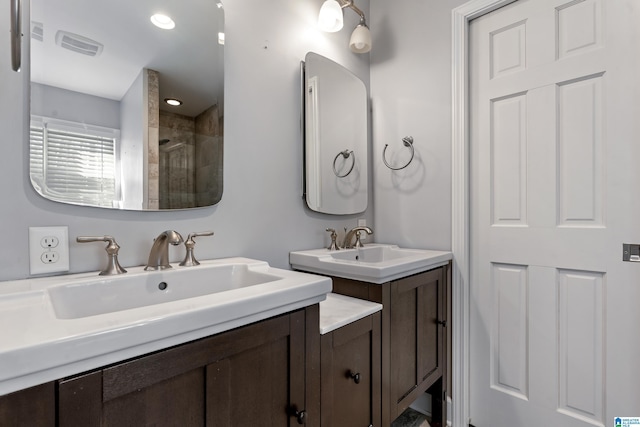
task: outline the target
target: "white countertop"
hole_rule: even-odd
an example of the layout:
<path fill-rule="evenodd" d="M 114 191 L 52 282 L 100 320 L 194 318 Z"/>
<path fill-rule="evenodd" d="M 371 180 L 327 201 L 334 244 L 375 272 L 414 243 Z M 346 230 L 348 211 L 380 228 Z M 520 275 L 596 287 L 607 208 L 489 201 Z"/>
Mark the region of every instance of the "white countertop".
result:
<path fill-rule="evenodd" d="M 329 293 L 324 301 L 320 302 L 320 333 L 325 334 L 377 312 L 382 310 L 382 304 L 333 293 Z"/>
<path fill-rule="evenodd" d="M 243 263 L 258 272 L 277 275 L 280 279 L 269 282 L 207 295 L 74 319 L 57 318 L 47 289 L 75 281 L 81 281 L 96 277 L 98 272 L 12 281 L 0 282 L 0 395 L 92 369 L 228 330 L 314 304 L 324 300 L 332 286 L 329 278 L 270 267 L 266 262 L 241 258 L 201 261 L 205 267 L 218 264 Z M 146 274 L 141 267 L 128 267 L 127 275 Z M 180 268 L 200 268 L 174 266 L 174 271 Z"/>

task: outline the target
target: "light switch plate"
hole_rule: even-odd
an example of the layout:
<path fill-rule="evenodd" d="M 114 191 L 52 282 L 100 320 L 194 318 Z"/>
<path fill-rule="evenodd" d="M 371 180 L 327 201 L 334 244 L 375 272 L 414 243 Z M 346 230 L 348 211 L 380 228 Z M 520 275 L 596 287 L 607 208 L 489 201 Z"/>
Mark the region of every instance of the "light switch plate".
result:
<path fill-rule="evenodd" d="M 35 275 L 61 272 L 69 271 L 69 253 L 68 230 L 68 226 L 57 226 L 53 227 L 29 227 L 30 274 Z"/>

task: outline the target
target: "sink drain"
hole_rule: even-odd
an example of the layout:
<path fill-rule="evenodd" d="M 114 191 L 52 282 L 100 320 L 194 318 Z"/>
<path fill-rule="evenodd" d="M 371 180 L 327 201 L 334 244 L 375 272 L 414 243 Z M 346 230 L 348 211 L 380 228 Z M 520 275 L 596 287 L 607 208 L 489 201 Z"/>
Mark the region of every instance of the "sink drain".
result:
<path fill-rule="evenodd" d="M 167 289 L 168 285 L 166 282 L 160 282 L 158 285 L 158 289 L 163 290 Z"/>

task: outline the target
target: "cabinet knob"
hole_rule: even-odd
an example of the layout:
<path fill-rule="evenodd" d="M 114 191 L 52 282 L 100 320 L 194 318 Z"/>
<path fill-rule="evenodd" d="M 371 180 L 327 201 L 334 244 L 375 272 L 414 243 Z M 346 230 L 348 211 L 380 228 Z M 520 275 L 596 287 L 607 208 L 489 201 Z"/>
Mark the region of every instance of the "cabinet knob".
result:
<path fill-rule="evenodd" d="M 307 415 L 305 410 L 298 411 L 296 407 L 292 407 L 290 411 L 290 415 L 296 418 L 297 422 L 297 423 L 301 425 L 306 423 L 306 419 Z"/>
<path fill-rule="evenodd" d="M 437 323 L 438 324 L 442 326 L 442 327 L 446 327 L 447 323 L 447 321 L 445 320 L 438 320 Z"/>
<path fill-rule="evenodd" d="M 360 382 L 360 373 L 354 373 L 350 371 L 349 372 L 348 374 L 349 378 L 353 379 L 356 384 L 359 384 Z"/>

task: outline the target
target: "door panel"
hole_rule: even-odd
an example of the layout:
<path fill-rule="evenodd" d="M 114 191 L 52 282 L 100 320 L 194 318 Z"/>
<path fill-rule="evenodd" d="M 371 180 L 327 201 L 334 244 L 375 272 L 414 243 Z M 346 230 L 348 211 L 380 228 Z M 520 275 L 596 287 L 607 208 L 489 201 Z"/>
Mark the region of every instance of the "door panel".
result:
<path fill-rule="evenodd" d="M 470 415 L 476 427 L 611 425 L 613 417 L 640 414 L 640 385 L 629 378 L 640 378 L 637 359 L 640 354 L 640 339 L 629 326 L 640 324 L 640 315 L 629 307 L 640 298 L 640 265 L 621 262 L 621 243 L 640 240 L 640 230 L 633 212 L 640 204 L 635 184 L 640 177 L 635 164 L 640 160 L 637 118 L 639 89 L 634 76 L 640 72 L 637 48 L 627 51 L 639 40 L 636 19 L 640 18 L 640 5 L 631 0 L 520 0 L 472 22 L 470 29 L 470 73 L 471 135 L 470 150 L 471 230 Z"/>

